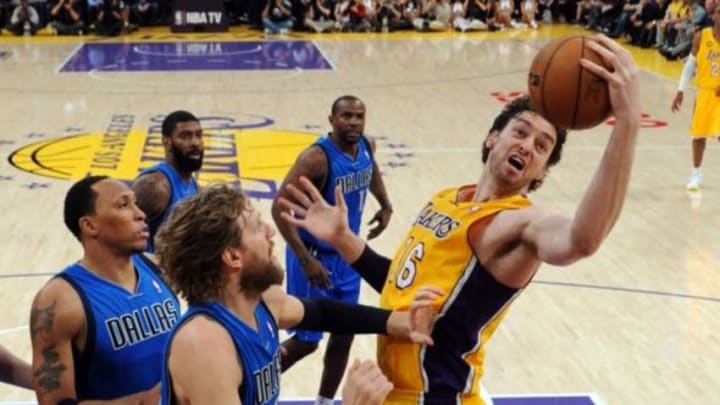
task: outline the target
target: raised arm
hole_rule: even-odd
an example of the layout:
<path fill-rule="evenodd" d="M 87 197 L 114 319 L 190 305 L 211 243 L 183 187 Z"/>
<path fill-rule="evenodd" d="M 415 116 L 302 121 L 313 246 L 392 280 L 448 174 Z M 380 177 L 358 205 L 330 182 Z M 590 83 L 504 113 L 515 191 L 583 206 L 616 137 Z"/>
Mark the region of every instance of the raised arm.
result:
<path fill-rule="evenodd" d="M 230 336 L 224 328 L 216 322 L 202 316 L 197 316 L 187 321 L 176 333 L 172 341 L 169 352 L 168 367 L 172 377 L 173 390 L 181 403 L 193 405 L 209 404 L 220 405 L 236 405 L 241 403 L 237 388 L 242 384 L 243 374 L 238 362 L 238 354 Z"/>
<path fill-rule="evenodd" d="M 134 182 L 132 187 L 137 199 L 137 205 L 145 214 L 147 221 L 154 219 L 166 209 L 170 201 L 170 185 L 165 175 L 160 172 L 152 172 L 139 176 Z"/>
<path fill-rule="evenodd" d="M 331 244 L 344 260 L 348 263 L 379 293 L 382 289 L 388 273 L 391 262 L 388 258 L 378 255 L 358 236 L 351 231 L 348 224 L 347 208 L 340 187 L 336 187 L 335 192 L 336 206 L 331 206 L 327 203 L 314 185 L 306 177 L 300 177 L 296 184 L 288 183 L 284 188 L 287 197 L 280 197 L 276 203 L 286 208 L 281 214 L 281 219 L 297 227 L 302 227 L 319 239 Z M 295 216 L 287 214 L 291 209 Z"/>
<path fill-rule="evenodd" d="M 327 180 L 327 157 L 319 146 L 312 146 L 301 154 L 286 176 L 273 202 L 271 210 L 274 221 L 280 233 L 301 264 L 309 282 L 314 285 L 321 288 L 328 288 L 330 284 L 328 272 L 321 263 L 311 255 L 301 238 L 294 224 L 282 220 L 282 213 L 288 213 L 288 208 L 279 204 L 280 199 L 287 199 L 292 200 L 292 196 L 288 192 L 285 185 L 296 182 L 301 177 L 309 178 L 317 188 L 321 188 Z"/>
<path fill-rule="evenodd" d="M 616 122 L 598 167 L 572 219 L 551 214 L 541 215 L 530 221 L 522 234 L 522 240 L 534 248 L 540 260 L 549 264 L 565 265 L 592 254 L 597 250 L 616 222 L 621 211 L 626 195 L 632 167 L 640 117 L 639 84 L 639 71 L 629 52 L 613 41 L 604 36 L 595 37 L 603 46 L 590 42 L 591 48 L 599 53 L 614 70 L 612 74 L 606 69 L 586 60 L 582 60 L 583 67 L 600 76 L 608 82 L 612 107 Z"/>

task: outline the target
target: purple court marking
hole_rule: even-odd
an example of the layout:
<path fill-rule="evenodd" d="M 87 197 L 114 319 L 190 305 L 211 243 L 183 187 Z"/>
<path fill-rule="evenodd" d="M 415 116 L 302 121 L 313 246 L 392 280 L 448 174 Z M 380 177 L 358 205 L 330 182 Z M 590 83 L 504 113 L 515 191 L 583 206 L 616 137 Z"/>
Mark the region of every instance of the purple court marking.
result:
<path fill-rule="evenodd" d="M 332 69 L 332 65 L 324 56 L 322 52 L 312 41 L 259 41 L 255 42 L 173 42 L 151 43 L 86 43 L 71 55 L 58 72 L 122 72 L 236 70 L 313 70 Z"/>
<path fill-rule="evenodd" d="M 547 395 L 540 395 L 532 396 L 505 396 L 493 398 L 494 405 L 597 405 L 590 396 L 584 395 L 561 395 L 557 396 Z M 314 405 L 314 400 L 305 399 L 301 400 L 281 400 L 277 403 L 280 405 Z M 335 401 L 335 405 L 341 405 L 341 401 Z"/>

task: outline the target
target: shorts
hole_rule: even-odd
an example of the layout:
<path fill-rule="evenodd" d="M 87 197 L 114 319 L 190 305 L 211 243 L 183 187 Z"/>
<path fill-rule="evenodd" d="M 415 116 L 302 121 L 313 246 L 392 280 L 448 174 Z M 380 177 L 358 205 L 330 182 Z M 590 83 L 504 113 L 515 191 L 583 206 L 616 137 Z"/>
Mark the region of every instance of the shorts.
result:
<path fill-rule="evenodd" d="M 328 298 L 352 304 L 357 304 L 359 299 L 360 285 L 361 279 L 357 272 L 336 253 L 329 250 L 311 250 L 311 254 L 324 265 L 329 272 L 331 287 L 327 289 L 320 289 L 310 284 L 292 249 L 286 248 L 287 293 L 300 298 Z M 289 329 L 288 332 L 295 335 L 296 339 L 305 342 L 319 342 L 323 336 L 323 332 Z"/>
<path fill-rule="evenodd" d="M 691 134 L 693 138 L 714 137 L 720 136 L 720 97 L 715 95 L 715 89 L 699 88 L 697 95 L 693 115 L 691 127 Z"/>

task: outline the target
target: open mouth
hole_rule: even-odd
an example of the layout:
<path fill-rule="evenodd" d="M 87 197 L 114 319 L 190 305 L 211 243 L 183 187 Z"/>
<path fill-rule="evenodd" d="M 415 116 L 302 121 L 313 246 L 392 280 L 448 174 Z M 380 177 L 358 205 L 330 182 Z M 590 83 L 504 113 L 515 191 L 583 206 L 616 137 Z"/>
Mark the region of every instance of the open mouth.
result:
<path fill-rule="evenodd" d="M 515 168 L 516 170 L 521 171 L 524 169 L 525 164 L 523 160 L 518 157 L 514 155 L 508 159 L 509 164 Z"/>

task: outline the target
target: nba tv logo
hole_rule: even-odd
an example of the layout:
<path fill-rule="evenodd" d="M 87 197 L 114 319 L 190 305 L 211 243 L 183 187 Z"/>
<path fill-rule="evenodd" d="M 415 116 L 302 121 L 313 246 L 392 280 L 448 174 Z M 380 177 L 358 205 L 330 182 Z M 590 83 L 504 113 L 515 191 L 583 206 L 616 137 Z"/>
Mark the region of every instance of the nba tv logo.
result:
<path fill-rule="evenodd" d="M 185 12 L 183 11 L 179 11 L 179 10 L 175 12 L 175 25 L 185 25 Z"/>

